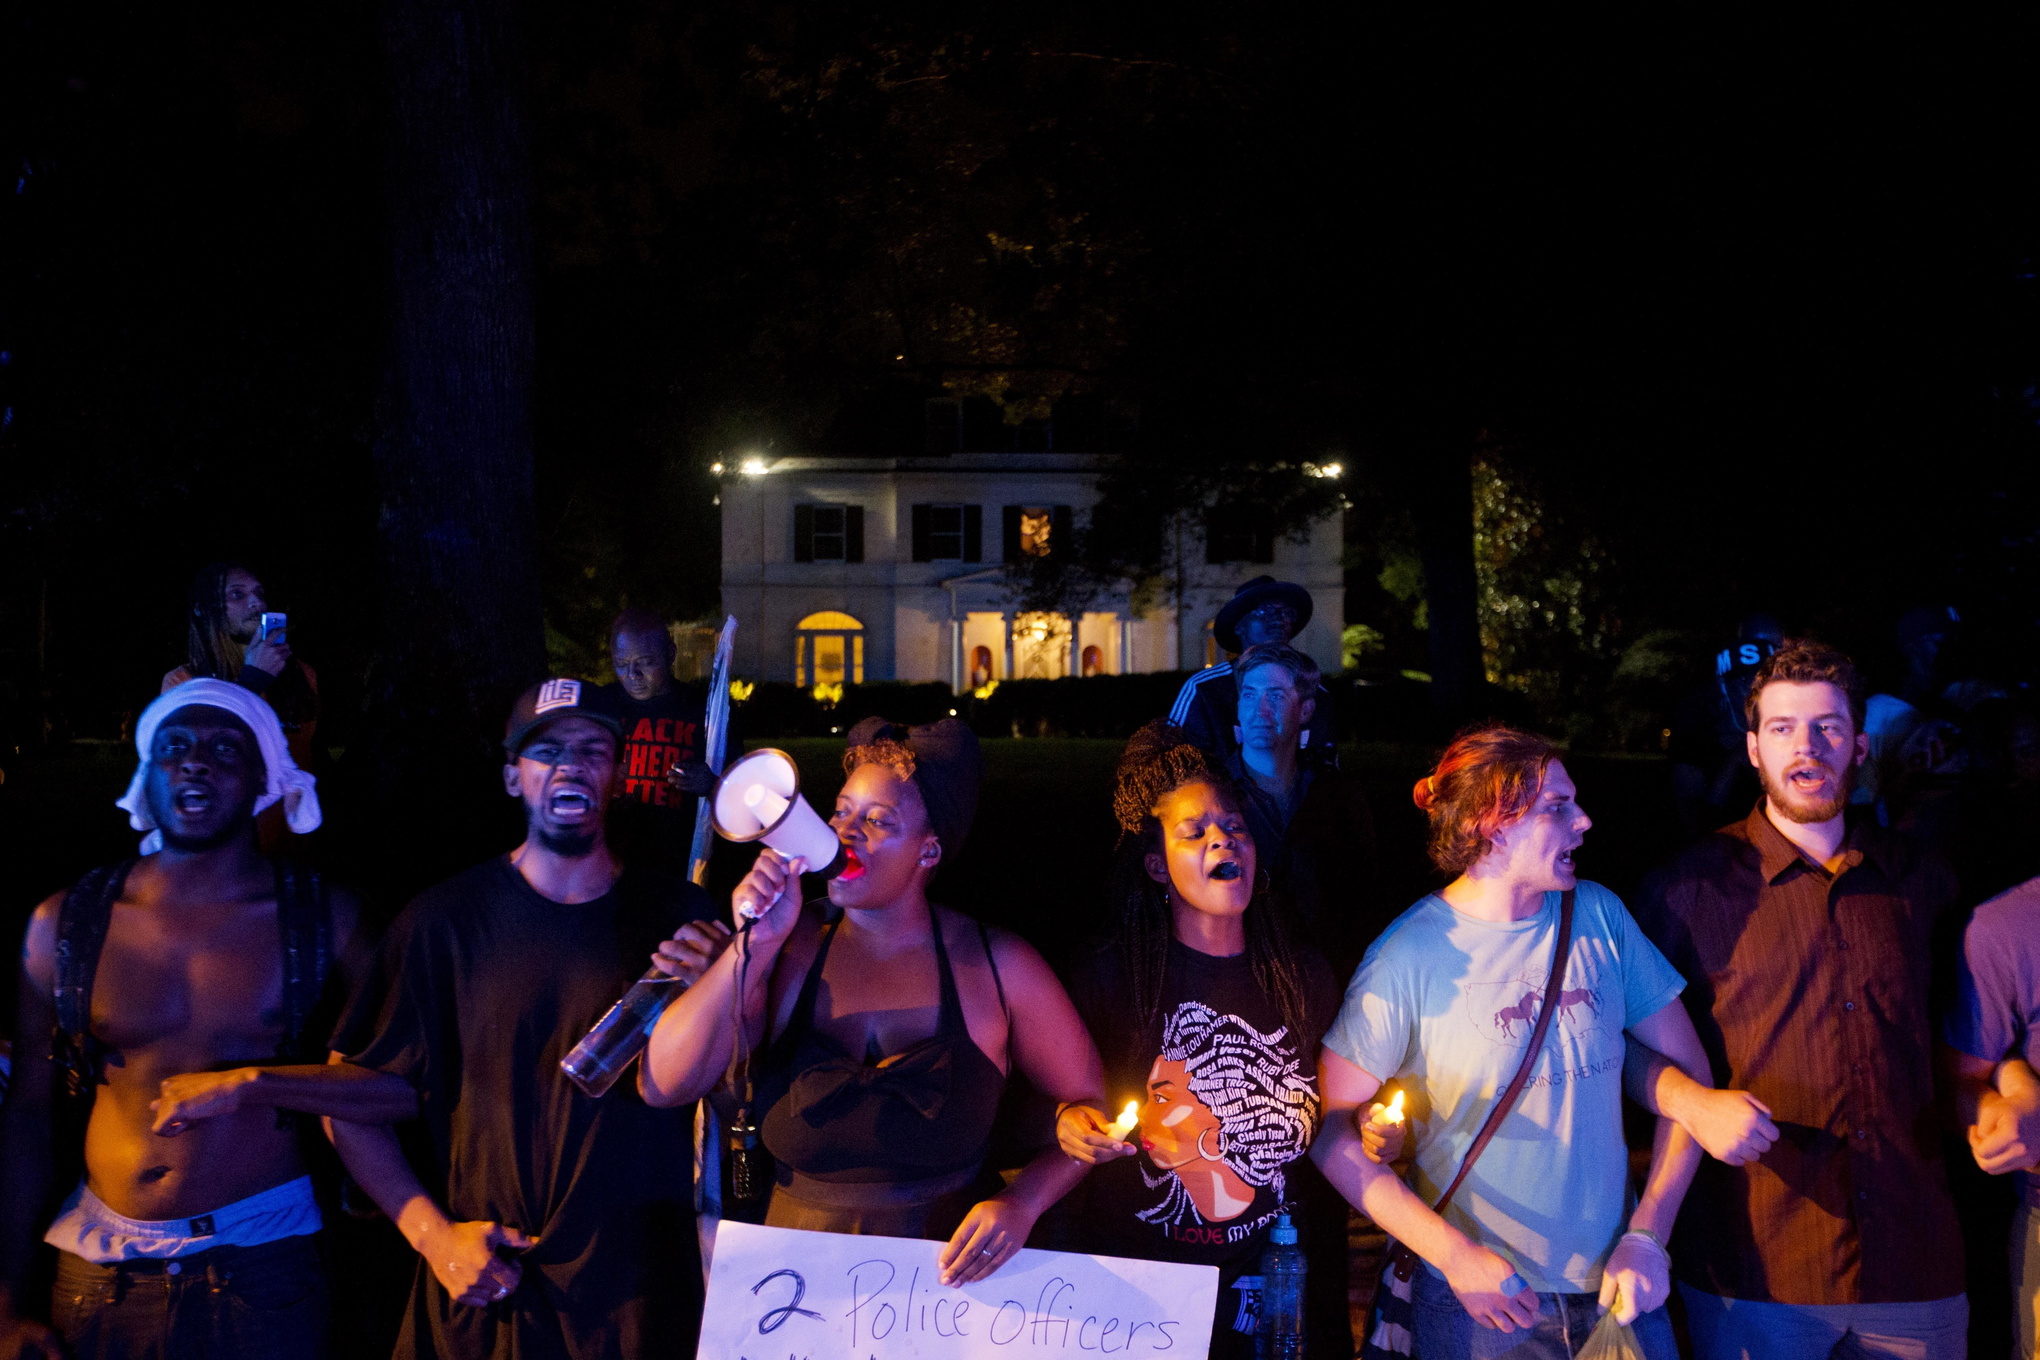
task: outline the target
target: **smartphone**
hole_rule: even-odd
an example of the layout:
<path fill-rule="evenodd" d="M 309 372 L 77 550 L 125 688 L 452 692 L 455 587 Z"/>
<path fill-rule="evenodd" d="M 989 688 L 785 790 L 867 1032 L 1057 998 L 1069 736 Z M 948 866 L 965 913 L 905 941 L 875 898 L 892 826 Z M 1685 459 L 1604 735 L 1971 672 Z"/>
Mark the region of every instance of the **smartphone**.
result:
<path fill-rule="evenodd" d="M 265 612 L 260 617 L 259 641 L 267 643 L 274 637 L 282 635 L 287 631 L 287 615 L 283 613 Z"/>

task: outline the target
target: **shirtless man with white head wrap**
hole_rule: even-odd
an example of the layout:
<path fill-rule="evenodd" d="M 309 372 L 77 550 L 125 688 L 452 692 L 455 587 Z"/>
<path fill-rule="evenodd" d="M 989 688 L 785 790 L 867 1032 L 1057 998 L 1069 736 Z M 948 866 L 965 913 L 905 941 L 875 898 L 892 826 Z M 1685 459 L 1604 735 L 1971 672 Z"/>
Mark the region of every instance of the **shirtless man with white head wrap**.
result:
<path fill-rule="evenodd" d="M 176 686 L 148 707 L 136 727 L 140 764 L 122 806 L 144 838 L 139 859 L 96 871 L 37 907 L 23 942 L 17 1048 L 27 1058 L 45 1041 L 54 1060 L 19 1062 L 0 1140 L 0 1357 L 61 1355 L 58 1333 L 81 1355 L 323 1357 L 326 1349 L 326 1282 L 311 1237 L 320 1224 L 291 1111 L 379 1122 L 416 1112 L 406 1085 L 359 1069 L 326 1066 L 323 998 L 338 992 L 360 951 L 356 901 L 304 868 L 264 858 L 256 846 L 255 813 L 278 801 L 296 831 L 318 826 L 314 781 L 293 765 L 275 714 L 258 696 L 225 681 L 195 680 Z M 38 1230 L 59 1250 L 51 1329 L 30 1318 L 42 1310 L 22 1295 Z"/>

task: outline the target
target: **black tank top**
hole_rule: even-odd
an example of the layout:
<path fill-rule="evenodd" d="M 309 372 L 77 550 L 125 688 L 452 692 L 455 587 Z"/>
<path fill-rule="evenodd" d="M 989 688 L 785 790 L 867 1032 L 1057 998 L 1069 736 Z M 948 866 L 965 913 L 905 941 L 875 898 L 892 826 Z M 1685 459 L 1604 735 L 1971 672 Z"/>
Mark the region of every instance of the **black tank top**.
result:
<path fill-rule="evenodd" d="M 827 924 L 787 1028 L 769 1048 L 758 1086 L 766 1111 L 760 1127 L 765 1146 L 781 1164 L 815 1180 L 857 1184 L 911 1181 L 976 1170 L 983 1162 L 1006 1077 L 969 1036 L 938 918 L 934 921 L 933 944 L 940 977 L 939 1019 L 934 1035 L 914 1043 L 880 1067 L 880 1054 L 851 1055 L 813 1024 L 813 1011 L 826 958 L 842 914 L 837 913 Z M 978 928 L 1004 1007 L 1005 997 L 982 923 Z"/>

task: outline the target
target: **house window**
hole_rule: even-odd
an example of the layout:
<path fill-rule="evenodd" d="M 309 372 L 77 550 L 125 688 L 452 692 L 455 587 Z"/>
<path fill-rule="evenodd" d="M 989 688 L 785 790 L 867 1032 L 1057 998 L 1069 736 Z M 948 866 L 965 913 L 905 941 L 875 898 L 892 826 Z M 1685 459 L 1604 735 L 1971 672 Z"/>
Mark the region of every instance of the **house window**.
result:
<path fill-rule="evenodd" d="M 794 506 L 793 558 L 796 562 L 833 561 L 855 563 L 864 561 L 864 514 L 862 506 L 834 504 L 805 504 Z"/>
<path fill-rule="evenodd" d="M 1102 674 L 1104 670 L 1102 650 L 1096 644 L 1083 646 L 1081 657 L 1081 674 L 1085 677 L 1092 677 Z"/>
<path fill-rule="evenodd" d="M 1005 562 L 1018 563 L 1068 552 L 1072 534 L 1072 512 L 1070 506 L 1005 506 L 1004 511 Z"/>
<path fill-rule="evenodd" d="M 1215 509 L 1206 514 L 1206 561 L 1209 565 L 1235 562 L 1272 563 L 1274 559 L 1274 534 L 1271 528 L 1242 518 L 1237 511 Z"/>
<path fill-rule="evenodd" d="M 864 683 L 864 647 L 863 624 L 852 616 L 838 611 L 821 611 L 805 617 L 796 625 L 794 679 L 798 687 L 822 684 Z"/>
<path fill-rule="evenodd" d="M 969 684 L 972 689 L 980 688 L 993 679 L 995 674 L 992 653 L 989 647 L 980 645 L 972 648 Z"/>
<path fill-rule="evenodd" d="M 1045 507 L 1037 508 L 1029 507 L 1022 510 L 1020 525 L 1020 550 L 1023 556 L 1034 557 L 1047 557 L 1052 547 L 1053 529 L 1052 511 Z"/>
<path fill-rule="evenodd" d="M 952 505 L 918 504 L 912 507 L 912 559 L 918 562 L 952 560 L 974 562 L 982 560 L 982 507 L 975 505 Z"/>

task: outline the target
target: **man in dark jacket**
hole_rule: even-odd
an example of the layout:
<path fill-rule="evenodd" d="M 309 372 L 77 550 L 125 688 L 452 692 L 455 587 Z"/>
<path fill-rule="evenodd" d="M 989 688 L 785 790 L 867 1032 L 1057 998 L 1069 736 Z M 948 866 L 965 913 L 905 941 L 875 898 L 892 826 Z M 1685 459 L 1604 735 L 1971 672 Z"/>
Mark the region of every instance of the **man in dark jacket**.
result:
<path fill-rule="evenodd" d="M 1289 647 L 1313 616 L 1313 598 L 1303 586 L 1262 575 L 1244 583 L 1213 620 L 1214 637 L 1221 648 L 1236 656 L 1252 647 L 1266 645 Z M 1237 661 L 1226 661 L 1200 671 L 1186 679 L 1168 715 L 1169 722 L 1183 729 L 1193 743 L 1223 759 L 1237 749 Z M 1336 734 L 1330 698 L 1320 687 L 1314 697 L 1319 701 L 1310 722 L 1306 745 L 1336 765 Z"/>

